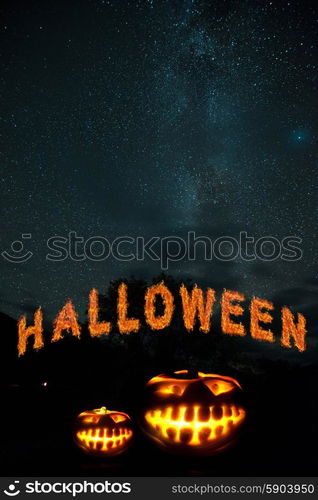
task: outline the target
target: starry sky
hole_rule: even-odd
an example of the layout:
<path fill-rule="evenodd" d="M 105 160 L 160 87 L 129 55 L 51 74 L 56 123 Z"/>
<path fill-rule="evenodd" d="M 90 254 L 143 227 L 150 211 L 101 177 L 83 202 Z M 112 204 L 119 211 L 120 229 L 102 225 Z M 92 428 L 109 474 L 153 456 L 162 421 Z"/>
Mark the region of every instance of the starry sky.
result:
<path fill-rule="evenodd" d="M 317 230 L 317 117 L 316 94 L 318 81 L 317 50 L 318 6 L 315 0 L 219 0 L 206 0 L 33 0 L 27 2 L 12 0 L 1 3 L 1 135 L 1 202 L 3 218 L 0 251 L 9 250 L 12 242 L 21 239 L 22 234 L 32 234 L 24 245 L 34 256 L 25 263 L 13 264 L 0 256 L 2 282 L 0 309 L 14 318 L 42 304 L 47 319 L 51 319 L 70 296 L 81 316 L 85 313 L 88 291 L 93 287 L 106 290 L 110 280 L 132 276 L 150 279 L 160 273 L 160 264 L 151 260 L 120 262 L 110 258 L 102 262 L 75 261 L 50 262 L 46 260 L 46 239 L 55 235 L 66 236 L 71 230 L 86 238 L 98 235 L 112 240 L 119 236 L 185 236 L 189 230 L 213 238 L 223 235 L 237 236 L 242 230 L 255 237 L 272 235 L 277 238 L 294 235 L 303 239 L 303 258 L 296 262 L 246 262 L 239 258 L 229 262 L 196 260 L 171 263 L 168 272 L 179 279 L 190 278 L 203 286 L 208 284 L 220 291 L 225 287 L 267 298 L 279 298 L 303 311 L 314 309 L 318 287 L 316 242 Z"/>

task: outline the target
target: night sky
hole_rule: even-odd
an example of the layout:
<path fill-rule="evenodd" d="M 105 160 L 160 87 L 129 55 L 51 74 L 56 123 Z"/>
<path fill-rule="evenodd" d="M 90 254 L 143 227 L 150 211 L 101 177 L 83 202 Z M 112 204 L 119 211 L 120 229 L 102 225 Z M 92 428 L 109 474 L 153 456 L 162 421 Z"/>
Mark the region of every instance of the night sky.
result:
<path fill-rule="evenodd" d="M 255 237 L 270 235 L 279 238 L 292 235 L 302 238 L 303 258 L 296 262 L 245 262 L 240 259 L 229 262 L 183 261 L 169 265 L 168 272 L 179 279 L 191 278 L 195 282 L 221 290 L 225 287 L 271 299 L 278 297 L 303 312 L 314 309 L 318 288 L 316 241 L 317 229 L 317 117 L 316 95 L 318 79 L 317 52 L 318 9 L 316 1 L 220 0 L 126 0 L 20 1 L 1 2 L 1 85 L 2 183 L 1 200 L 3 219 L 1 251 L 10 249 L 10 244 L 28 232 L 33 236 L 24 246 L 35 254 L 27 263 L 11 264 L 1 256 L 2 287 L 0 309 L 14 318 L 42 304 L 47 319 L 52 319 L 68 297 L 73 299 L 80 316 L 84 317 L 89 289 L 106 290 L 110 280 L 131 276 L 152 278 L 160 273 L 160 264 L 147 259 L 143 262 L 120 262 L 110 258 L 103 262 L 79 261 L 47 262 L 46 238 L 56 235 L 66 236 L 71 230 L 86 238 L 97 235 L 113 240 L 119 236 L 184 236 L 189 230 L 213 238 L 223 235 L 237 236 L 242 230 Z"/>

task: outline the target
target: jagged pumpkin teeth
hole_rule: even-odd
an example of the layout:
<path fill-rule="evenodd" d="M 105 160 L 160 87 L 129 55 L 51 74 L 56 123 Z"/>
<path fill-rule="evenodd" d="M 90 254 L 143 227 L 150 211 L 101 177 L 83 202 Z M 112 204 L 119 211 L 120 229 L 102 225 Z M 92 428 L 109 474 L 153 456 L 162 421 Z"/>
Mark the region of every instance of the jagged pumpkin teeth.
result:
<path fill-rule="evenodd" d="M 232 416 L 232 410 L 230 406 L 225 406 L 224 412 L 225 416 L 230 417 Z"/>
<path fill-rule="evenodd" d="M 212 411 L 212 415 L 214 419 L 214 420 L 218 420 L 222 419 L 223 415 L 223 410 L 221 406 L 213 406 Z"/>
<path fill-rule="evenodd" d="M 186 444 L 190 442 L 193 436 L 193 431 L 190 429 L 182 429 L 180 432 L 180 440 L 181 442 Z"/>
<path fill-rule="evenodd" d="M 186 409 L 184 418 L 186 422 L 190 422 L 193 421 L 195 412 L 193 407 L 192 406 L 188 406 Z"/>
<path fill-rule="evenodd" d="M 211 419 L 210 418 L 211 411 L 209 407 L 200 407 L 198 411 L 198 419 L 202 422 L 207 422 Z"/>
<path fill-rule="evenodd" d="M 238 407 L 234 406 L 232 407 L 233 411 L 233 415 L 236 417 L 237 415 L 238 417 L 240 412 Z"/>
<path fill-rule="evenodd" d="M 164 418 L 170 419 L 171 417 L 172 412 L 172 408 L 170 407 L 168 407 L 165 411 L 163 417 L 164 415 Z"/>
<path fill-rule="evenodd" d="M 207 441 L 211 434 L 212 430 L 212 429 L 208 427 L 204 427 L 199 433 L 199 439 L 202 443 L 203 442 Z"/>
<path fill-rule="evenodd" d="M 242 389 L 239 383 L 234 379 L 213 374 L 205 374 L 201 372 L 192 375 L 186 370 L 181 370 L 170 375 L 160 375 L 155 377 L 148 382 L 146 392 L 147 402 L 144 408 L 141 422 L 143 430 L 154 443 L 167 451 L 174 453 L 204 455 L 210 455 L 220 452 L 234 444 L 245 418 L 246 414 L 241 402 Z"/>
<path fill-rule="evenodd" d="M 167 432 L 167 436 L 172 439 L 173 439 L 177 436 L 176 435 L 177 432 L 175 428 L 169 427 L 171 428 L 168 428 L 166 432 Z"/>
<path fill-rule="evenodd" d="M 77 445 L 86 452 L 101 457 L 117 455 L 125 451 L 130 445 L 132 440 L 133 434 L 132 424 L 129 416 L 125 413 L 108 410 L 104 407 L 102 408 L 81 413 L 76 419 L 74 427 L 74 439 Z"/>
<path fill-rule="evenodd" d="M 171 419 L 174 421 L 178 420 L 180 409 L 178 406 L 174 406 L 176 407 L 173 407 L 171 415 Z"/>
<path fill-rule="evenodd" d="M 222 435 L 223 431 L 223 426 L 218 426 L 217 428 L 216 426 L 215 433 L 216 437 L 218 437 Z"/>

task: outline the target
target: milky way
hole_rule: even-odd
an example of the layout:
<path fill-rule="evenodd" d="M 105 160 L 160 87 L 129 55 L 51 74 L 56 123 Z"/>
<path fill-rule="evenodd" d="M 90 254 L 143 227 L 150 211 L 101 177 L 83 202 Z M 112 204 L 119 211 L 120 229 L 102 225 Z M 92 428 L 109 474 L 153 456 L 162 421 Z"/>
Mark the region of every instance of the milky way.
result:
<path fill-rule="evenodd" d="M 1 310 L 15 316 L 42 303 L 49 315 L 54 313 L 71 296 L 84 313 L 88 290 L 93 287 L 106 290 L 110 279 L 133 275 L 151 278 L 161 272 L 157 262 L 79 261 L 49 262 L 45 260 L 47 238 L 74 231 L 86 238 L 99 234 L 112 240 L 118 236 L 184 236 L 188 230 L 214 238 L 221 235 L 237 236 L 241 230 L 258 237 L 271 235 L 277 238 L 294 235 L 303 239 L 303 258 L 297 262 L 245 262 L 240 259 L 229 262 L 184 261 L 171 264 L 169 273 L 218 288 L 231 287 L 253 294 L 280 295 L 288 288 L 290 302 L 299 302 L 292 290 L 301 290 L 301 296 L 317 291 L 317 259 L 314 245 L 317 225 L 317 114 L 315 103 L 317 84 L 317 42 L 318 10 L 314 1 L 195 1 L 119 1 L 82 0 L 65 2 L 29 2 L 27 11 L 20 2 L 9 2 L 1 8 L 6 16 L 1 28 L 2 48 L 2 127 L 4 138 L 1 160 L 3 169 L 1 202 L 4 219 L 1 252 L 26 233 L 33 235 L 25 244 L 35 255 L 25 264 L 12 264 L 1 258 L 2 280 Z"/>

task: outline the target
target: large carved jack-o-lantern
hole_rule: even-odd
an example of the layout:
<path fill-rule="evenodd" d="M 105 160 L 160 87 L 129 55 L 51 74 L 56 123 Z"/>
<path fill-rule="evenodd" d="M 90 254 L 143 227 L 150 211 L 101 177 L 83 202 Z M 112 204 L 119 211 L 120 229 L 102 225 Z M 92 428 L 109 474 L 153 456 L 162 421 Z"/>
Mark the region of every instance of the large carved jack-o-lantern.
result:
<path fill-rule="evenodd" d="M 126 413 L 115 411 L 107 410 L 105 406 L 101 408 L 83 412 L 78 415 L 75 422 L 74 431 L 74 439 L 77 445 L 89 454 L 101 457 L 114 456 L 122 453 L 130 446 L 133 435 L 132 423 L 130 418 Z"/>
<path fill-rule="evenodd" d="M 234 443 L 245 419 L 246 413 L 241 402 L 242 389 L 236 380 L 229 377 L 212 374 L 196 373 L 192 375 L 186 370 L 181 370 L 170 375 L 160 375 L 153 378 L 147 383 L 146 392 L 147 402 L 142 416 L 141 423 L 144 432 L 160 447 L 169 452 L 187 455 L 212 455 L 228 448 Z"/>

